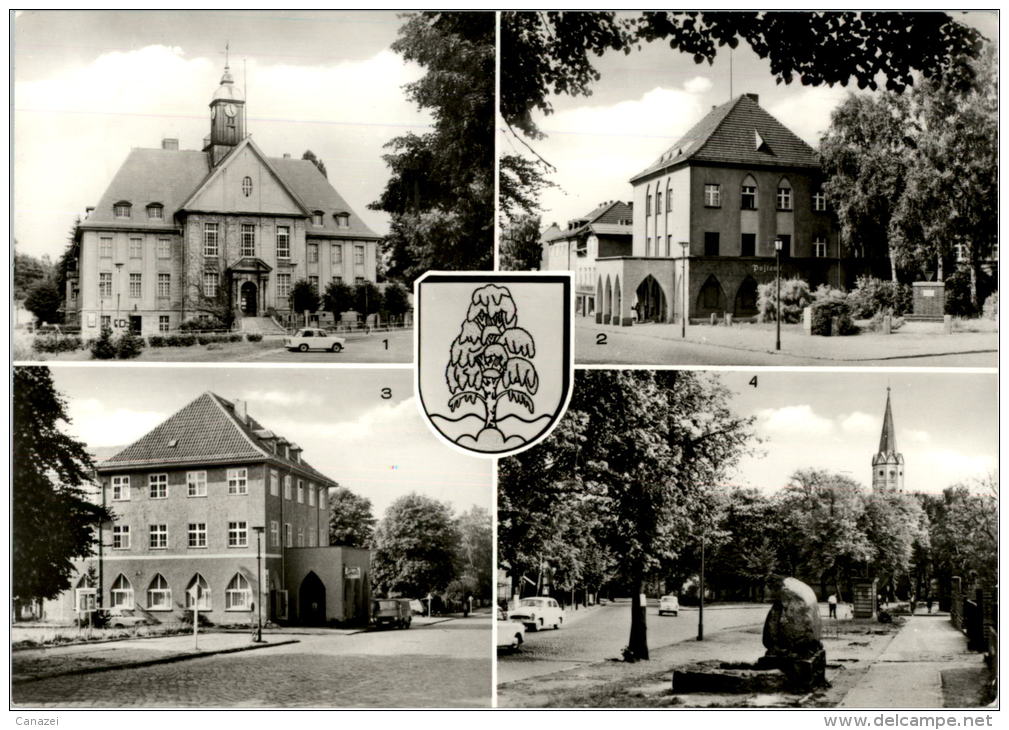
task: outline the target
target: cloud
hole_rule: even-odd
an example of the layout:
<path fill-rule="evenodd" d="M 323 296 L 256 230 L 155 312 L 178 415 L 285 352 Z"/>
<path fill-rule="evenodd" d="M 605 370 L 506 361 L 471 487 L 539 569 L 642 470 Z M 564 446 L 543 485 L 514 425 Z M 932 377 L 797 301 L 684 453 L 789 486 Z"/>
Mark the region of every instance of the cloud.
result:
<path fill-rule="evenodd" d="M 180 47 L 158 46 L 102 54 L 88 64 L 56 72 L 47 78 L 14 83 L 14 233 L 23 252 L 60 254 L 74 216 L 97 201 L 132 147 L 159 147 L 162 137 L 178 137 L 182 149 L 199 149 L 209 130 L 209 101 L 222 73 L 221 60 L 187 56 Z M 423 70 L 386 49 L 367 59 L 301 66 L 248 59 L 248 130 L 266 154 L 279 157 L 286 152 L 298 157 L 309 148 L 325 161 L 331 182 L 365 220 L 382 234 L 388 218 L 365 207 L 379 196 L 389 175 L 382 158 L 384 143 L 410 130 L 425 132 L 432 118 L 403 97 L 402 85 L 419 78 Z M 242 69 L 234 68 L 237 84 L 244 87 Z"/>
<path fill-rule="evenodd" d="M 168 413 L 120 408 L 110 409 L 101 400 L 93 398 L 71 399 L 68 404 L 68 414 L 70 418 L 70 425 L 65 428 L 67 432 L 86 443 L 91 449 L 110 446 L 128 445 L 147 433 L 168 417 Z"/>
<path fill-rule="evenodd" d="M 793 132 L 813 147 L 817 148 L 821 137 L 829 127 L 831 113 L 851 91 L 840 86 L 834 87 L 820 86 L 822 87 L 802 87 L 789 94 L 786 99 L 768 108 L 769 113 L 784 124 Z"/>
<path fill-rule="evenodd" d="M 820 437 L 825 437 L 831 435 L 835 432 L 835 425 L 830 419 L 817 415 L 809 405 L 802 404 L 774 409 L 759 409 L 756 414 L 760 430 L 769 435 Z"/>
<path fill-rule="evenodd" d="M 377 438 L 392 441 L 415 439 L 418 435 L 426 437 L 430 435 L 418 412 L 415 398 L 413 396 L 398 402 L 378 405 L 366 411 L 355 420 L 331 420 L 308 422 L 302 418 L 278 417 L 271 416 L 271 422 L 276 425 L 276 431 L 284 434 L 298 432 L 311 433 L 313 439 L 323 439 L 338 443 L 344 448 L 354 448 L 361 445 L 368 446 Z"/>
<path fill-rule="evenodd" d="M 927 443 L 931 441 L 931 436 L 929 432 L 915 429 L 902 429 L 901 432 L 902 440 L 906 439 L 908 441 L 914 443 Z"/>
<path fill-rule="evenodd" d="M 921 488 L 925 491 L 936 492 L 955 483 L 967 483 L 974 479 L 995 471 L 997 467 L 997 458 L 991 455 L 964 452 L 951 449 L 929 447 L 905 452 L 905 489 L 910 492 Z"/>
<path fill-rule="evenodd" d="M 282 406 L 305 405 L 317 402 L 318 398 L 317 394 L 305 391 L 257 390 L 247 390 L 240 395 L 240 399 L 256 405 L 263 403 Z"/>
<path fill-rule="evenodd" d="M 842 431 L 847 434 L 860 435 L 879 433 L 881 426 L 881 421 L 876 417 L 863 412 L 856 411 L 841 419 L 840 424 Z"/>
<path fill-rule="evenodd" d="M 684 82 L 683 86 L 686 91 L 693 94 L 699 94 L 709 91 L 712 87 L 712 82 L 709 77 L 700 76 L 696 76 Z"/>

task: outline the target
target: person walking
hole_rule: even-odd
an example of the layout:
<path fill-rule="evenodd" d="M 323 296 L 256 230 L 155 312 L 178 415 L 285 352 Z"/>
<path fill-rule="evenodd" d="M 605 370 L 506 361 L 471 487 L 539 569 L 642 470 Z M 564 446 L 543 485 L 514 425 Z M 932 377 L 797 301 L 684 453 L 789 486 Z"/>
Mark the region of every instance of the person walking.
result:
<path fill-rule="evenodd" d="M 828 598 L 829 618 L 837 618 L 837 605 L 838 601 L 836 593 L 832 593 Z"/>

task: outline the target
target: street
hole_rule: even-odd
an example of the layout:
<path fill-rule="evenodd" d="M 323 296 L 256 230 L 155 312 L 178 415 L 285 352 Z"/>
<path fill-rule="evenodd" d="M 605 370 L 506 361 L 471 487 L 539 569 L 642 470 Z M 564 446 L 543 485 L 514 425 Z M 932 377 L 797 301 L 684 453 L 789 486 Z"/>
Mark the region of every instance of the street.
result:
<path fill-rule="evenodd" d="M 630 625 L 630 599 L 623 599 L 606 605 L 577 611 L 567 610 L 562 629 L 539 632 L 527 632 L 525 642 L 517 653 L 498 655 L 497 680 L 499 685 L 565 670 L 583 664 L 620 658 L 620 651 L 627 643 Z M 657 616 L 657 605 L 650 605 L 647 610 L 648 643 L 651 648 L 658 648 L 697 636 L 698 608 L 682 606 L 678 616 Z M 763 624 L 768 606 L 761 604 L 705 608 L 704 625 L 706 634 L 732 627 Z"/>
<path fill-rule="evenodd" d="M 81 675 L 70 675 L 13 685 L 12 701 L 16 706 L 115 707 L 489 707 L 491 702 L 491 625 L 488 616 L 475 616 L 401 630 L 372 631 L 348 635 L 335 633 L 297 634 L 300 643 L 240 653 L 221 655 L 166 664 Z"/>

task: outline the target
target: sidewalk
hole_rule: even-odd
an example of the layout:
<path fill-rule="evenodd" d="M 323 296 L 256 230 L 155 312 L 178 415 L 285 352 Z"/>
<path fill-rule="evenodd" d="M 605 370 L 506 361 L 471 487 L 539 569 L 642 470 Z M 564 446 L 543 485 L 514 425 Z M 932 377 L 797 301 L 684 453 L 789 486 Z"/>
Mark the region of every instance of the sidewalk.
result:
<path fill-rule="evenodd" d="M 208 633 L 199 635 L 197 650 L 192 634 L 127 640 L 94 644 L 85 643 L 19 651 L 12 653 L 12 681 L 16 683 L 69 674 L 82 674 L 134 666 L 145 666 L 225 653 L 232 653 L 296 643 L 296 639 L 264 634 L 264 643 L 253 643 L 249 632 L 237 633 Z"/>
<path fill-rule="evenodd" d="M 940 708 L 944 706 L 941 673 L 948 670 L 977 668 L 982 662 L 981 655 L 967 650 L 966 637 L 951 625 L 948 614 L 911 616 L 879 658 L 855 686 L 851 689 L 838 706 L 852 708 L 908 707 L 921 708 Z"/>

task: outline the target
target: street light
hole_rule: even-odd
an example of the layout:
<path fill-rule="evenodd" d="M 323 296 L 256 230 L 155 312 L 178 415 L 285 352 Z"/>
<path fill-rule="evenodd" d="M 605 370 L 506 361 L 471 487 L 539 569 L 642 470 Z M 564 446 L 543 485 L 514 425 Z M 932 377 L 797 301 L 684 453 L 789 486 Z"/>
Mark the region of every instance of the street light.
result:
<path fill-rule="evenodd" d="M 774 243 L 776 259 L 776 350 L 781 350 L 781 325 L 780 288 L 780 259 L 783 242 L 780 236 L 775 238 Z"/>
<path fill-rule="evenodd" d="M 681 328 L 681 337 L 685 339 L 686 331 L 687 301 L 686 263 L 689 250 L 689 241 L 681 241 L 680 244 L 682 248 L 681 266 L 682 270 L 681 279 L 681 287 L 683 291 L 682 297 Z"/>
<path fill-rule="evenodd" d="M 123 265 L 123 261 L 115 263 L 117 274 L 117 281 L 116 286 L 117 288 L 116 295 L 117 300 L 116 315 L 117 322 L 120 318 L 120 309 L 121 287 L 121 272 Z"/>
<path fill-rule="evenodd" d="M 701 533 L 701 540 L 700 567 L 699 594 L 699 608 L 698 631 L 697 641 L 704 641 L 703 621 L 705 584 L 704 574 L 705 568 L 705 534 Z"/>
<path fill-rule="evenodd" d="M 255 643 L 262 643 L 262 619 L 261 615 L 262 601 L 262 592 L 261 551 L 261 538 L 264 531 L 264 526 L 254 526 L 253 528 L 256 533 L 257 539 L 257 571 L 256 590 L 258 594 L 256 603 L 257 611 L 257 631 L 254 640 Z"/>

